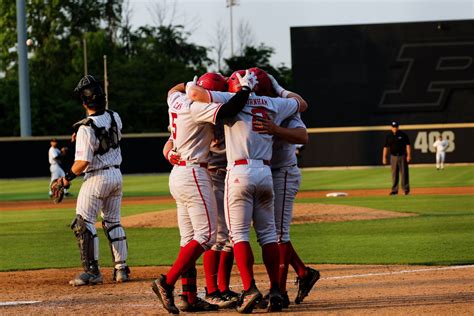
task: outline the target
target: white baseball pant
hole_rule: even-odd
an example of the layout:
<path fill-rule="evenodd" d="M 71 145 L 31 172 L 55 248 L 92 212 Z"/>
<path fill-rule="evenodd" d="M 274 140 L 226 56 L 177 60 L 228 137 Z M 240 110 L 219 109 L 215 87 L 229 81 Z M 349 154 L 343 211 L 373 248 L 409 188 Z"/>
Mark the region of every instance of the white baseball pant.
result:
<path fill-rule="evenodd" d="M 301 182 L 301 174 L 299 168 L 295 166 L 279 168 L 276 170 L 272 170 L 274 188 L 275 198 L 275 219 L 278 241 L 280 243 L 284 243 L 290 241 L 290 227 L 292 218 L 294 201 Z"/>
<path fill-rule="evenodd" d="M 183 166 L 174 165 L 169 178 L 169 185 L 171 193 L 176 202 L 177 210 L 178 223 L 181 239 L 180 244 L 182 248 L 193 239 L 200 243 L 204 249 L 209 249 L 216 242 L 217 210 L 216 199 L 213 191 L 211 178 L 206 167 L 197 165 L 190 164 Z"/>
<path fill-rule="evenodd" d="M 242 164 L 230 166 L 227 171 L 225 194 L 225 213 L 227 225 L 230 233 L 231 239 L 234 244 L 244 241 L 249 241 L 250 228 L 252 221 L 257 235 L 257 242 L 262 246 L 273 242 L 277 242 L 274 213 L 274 199 L 272 175 L 270 167 L 261 160 L 255 160 L 247 159 L 247 164 Z"/>

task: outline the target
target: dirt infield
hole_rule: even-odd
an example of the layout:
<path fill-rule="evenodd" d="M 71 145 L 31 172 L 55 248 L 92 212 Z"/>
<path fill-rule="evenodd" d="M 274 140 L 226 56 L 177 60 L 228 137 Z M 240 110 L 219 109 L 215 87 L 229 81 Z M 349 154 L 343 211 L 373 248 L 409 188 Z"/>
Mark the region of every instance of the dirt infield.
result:
<path fill-rule="evenodd" d="M 323 222 L 334 222 L 356 220 L 367 220 L 399 217 L 416 216 L 416 214 L 379 210 L 363 207 L 358 207 L 342 205 L 337 205 L 314 203 L 295 203 L 294 206 L 292 224 Z M 144 213 L 130 216 L 123 217 L 121 222 L 124 227 L 134 227 L 138 228 L 149 227 L 177 227 L 177 213 L 175 209 L 161 211 Z M 100 228 L 102 223 L 97 223 L 96 227 Z"/>
<path fill-rule="evenodd" d="M 66 198 L 62 203 L 55 205 L 49 200 L 17 201 L 0 201 L 0 211 L 12 211 L 38 209 L 69 208 L 75 208 L 76 198 Z M 474 186 L 468 186 L 466 187 L 427 188 L 413 188 L 410 194 L 415 195 L 465 195 L 463 194 L 474 195 Z M 148 197 L 125 197 L 122 205 L 144 204 L 175 203 L 171 196 L 165 196 L 159 197 L 152 196 Z M 350 196 L 388 196 L 389 190 L 387 189 L 366 189 L 362 190 L 343 190 Z M 326 191 L 304 191 L 298 193 L 297 198 L 317 198 L 326 197 L 327 192 L 328 193 L 334 192 L 336 190 Z"/>
<path fill-rule="evenodd" d="M 474 315 L 474 265 L 444 267 L 384 265 L 317 265 L 322 277 L 314 289 L 301 305 L 292 304 L 282 315 L 422 315 Z M 151 281 L 161 273 L 165 273 L 169 267 L 132 267 L 132 281 L 124 284 L 114 284 L 111 275 L 111 268 L 103 268 L 104 278 L 104 285 L 81 287 L 72 287 L 67 283 L 81 269 L 51 269 L 28 271 L 0 272 L 0 315 L 41 314 L 94 315 L 108 314 L 131 315 L 144 314 L 167 315 L 166 311 L 162 309 L 150 287 Z M 310 203 L 296 204 L 299 210 L 295 212 L 295 222 L 331 221 L 393 217 L 401 213 L 343 206 Z M 73 208 L 75 204 L 75 199 L 68 199 L 59 205 L 54 205 L 49 201 L 0 202 L 0 211 L 8 211 L 38 209 Z M 411 194 L 474 194 L 474 187 L 462 187 L 458 188 L 432 188 L 414 189 Z M 174 203 L 170 197 L 124 198 L 124 205 Z M 268 285 L 268 278 L 262 265 L 255 265 L 255 278 L 261 291 L 266 292 Z M 348 190 L 349 196 L 378 196 L 387 195 L 387 190 Z M 234 291 L 241 291 L 240 280 L 237 269 L 234 265 L 231 283 Z M 298 198 L 323 197 L 330 191 L 300 192 Z M 205 292 L 202 266 L 198 266 L 198 287 L 201 295 Z M 296 285 L 291 282 L 288 286 L 288 292 L 292 302 L 296 294 Z M 213 314 L 237 314 L 232 310 L 213 312 Z M 167 215 L 175 210 L 156 212 Z M 177 295 L 181 286 L 179 281 L 177 287 Z M 294 274 L 290 273 L 289 281 L 294 278 Z M 256 309 L 253 313 L 265 313 Z"/>
<path fill-rule="evenodd" d="M 305 301 L 299 305 L 291 304 L 285 315 L 317 314 L 346 315 L 421 315 L 471 315 L 474 311 L 474 266 L 438 267 L 414 266 L 392 266 L 322 265 L 317 267 L 321 272 L 322 277 Z M 105 284 L 96 286 L 84 287 L 71 287 L 67 282 L 80 269 L 50 269 L 46 270 L 0 273 L 0 314 L 73 314 L 77 315 L 122 314 L 166 314 L 159 304 L 150 287 L 151 281 L 161 273 L 166 271 L 167 267 L 132 267 L 132 281 L 124 284 L 114 284 L 111 280 L 111 269 L 104 268 Z M 255 266 L 257 286 L 263 292 L 268 288 L 267 279 L 263 266 Z M 232 281 L 234 291 L 241 291 L 237 270 L 234 266 Z M 288 285 L 289 297 L 293 301 L 296 294 L 296 287 L 291 281 Z M 198 267 L 199 274 L 198 287 L 201 295 L 203 291 L 202 267 Z M 32 304 L 1 306 L 7 304 L 22 303 L 20 301 L 38 301 Z M 237 314 L 230 310 L 217 312 L 213 314 Z M 263 313 L 256 309 L 255 313 Z M 176 289 L 180 288 L 179 281 Z"/>

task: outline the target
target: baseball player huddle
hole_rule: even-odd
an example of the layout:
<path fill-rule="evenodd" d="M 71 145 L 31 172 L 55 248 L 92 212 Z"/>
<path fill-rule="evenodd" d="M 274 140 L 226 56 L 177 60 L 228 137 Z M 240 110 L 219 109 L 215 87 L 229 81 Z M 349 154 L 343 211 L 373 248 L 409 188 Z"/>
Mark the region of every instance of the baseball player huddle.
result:
<path fill-rule="evenodd" d="M 297 255 L 291 243 L 289 232 L 294 199 L 299 187 L 301 175 L 296 164 L 295 144 L 307 142 L 307 132 L 299 113 L 305 111 L 308 106 L 305 100 L 297 94 L 283 89 L 272 76 L 257 67 L 234 72 L 228 79 L 217 73 L 207 73 L 191 82 L 176 85 L 168 92 L 169 118 L 171 135 L 163 150 L 164 155 L 173 166 L 169 179 L 170 191 L 176 201 L 181 242 L 178 256 L 170 270 L 152 283 L 152 288 L 165 309 L 172 314 L 180 313 L 174 301 L 174 286 L 178 279 L 182 280 L 181 310 L 188 312 L 209 311 L 221 308 L 234 308 L 241 313 L 251 313 L 254 308 L 265 308 L 272 313 L 287 308 L 290 302 L 286 289 L 287 270 L 291 263 L 298 276 L 299 286 L 295 304 L 301 303 L 319 278 L 319 272 L 306 266 Z M 254 257 L 249 241 L 252 222 L 262 251 L 262 257 L 269 279 L 269 289 L 265 296 L 256 286 L 253 271 Z M 206 284 L 206 294 L 203 300 L 197 296 L 195 262 L 202 254 Z M 244 291 L 239 295 L 229 289 L 230 275 L 234 259 L 239 270 Z"/>
<path fill-rule="evenodd" d="M 294 200 L 301 181 L 301 175 L 297 165 L 295 144 L 306 144 L 308 137 L 306 128 L 299 115 L 308 108 L 307 102 L 300 96 L 281 87 L 273 77 L 257 67 L 234 72 L 228 79 L 217 73 L 206 73 L 190 82 L 177 84 L 168 91 L 170 137 L 163 149 L 163 154 L 173 166 L 169 179 L 170 192 L 176 201 L 180 238 L 180 250 L 172 267 L 152 283 L 152 288 L 164 308 L 170 313 L 178 314 L 179 310 L 174 301 L 174 286 L 180 278 L 182 285 L 180 310 L 187 312 L 211 311 L 223 308 L 234 308 L 241 313 L 250 313 L 257 307 L 275 313 L 291 305 L 286 288 L 289 265 L 293 267 L 298 277 L 298 292 L 294 302 L 300 304 L 320 277 L 319 272 L 305 265 L 297 254 L 290 241 L 290 227 Z M 102 224 L 111 250 L 114 263 L 113 280 L 119 283 L 130 280 L 130 270 L 126 262 L 128 251 L 126 236 L 120 221 L 122 193 L 121 155 L 120 146 L 122 122 L 118 113 L 105 109 L 105 92 L 93 76 L 88 75 L 81 79 L 75 90 L 81 98 L 87 117 L 76 123 L 73 138 L 76 142 L 75 160 L 70 170 L 54 181 L 67 189 L 74 178 L 83 173 L 85 177 L 77 199 L 76 214 L 71 226 L 77 241 L 84 270 L 69 282 L 74 286 L 101 284 L 103 280 L 99 265 L 99 241 L 95 226 L 99 210 L 103 219 Z M 252 223 L 255 230 L 269 280 L 268 292 L 262 293 L 255 284 L 253 268 L 254 260 L 253 251 L 249 242 Z M 205 299 L 197 296 L 197 278 L 196 261 L 202 254 L 206 285 Z M 229 289 L 230 277 L 234 259 L 239 270 L 243 289 L 240 295 Z"/>

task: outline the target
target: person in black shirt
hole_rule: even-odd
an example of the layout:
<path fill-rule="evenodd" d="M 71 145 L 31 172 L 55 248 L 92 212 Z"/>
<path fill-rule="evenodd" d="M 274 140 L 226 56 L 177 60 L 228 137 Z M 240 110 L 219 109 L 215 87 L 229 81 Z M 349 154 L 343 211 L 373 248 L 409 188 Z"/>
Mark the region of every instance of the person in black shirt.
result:
<path fill-rule="evenodd" d="M 408 195 L 410 191 L 409 180 L 409 169 L 408 165 L 411 160 L 411 150 L 410 141 L 407 135 L 403 132 L 399 130 L 399 124 L 396 122 L 391 122 L 391 132 L 387 135 L 384 147 L 382 161 L 385 166 L 387 163 L 387 154 L 389 150 L 391 157 L 390 159 L 392 175 L 392 187 L 390 195 L 394 195 L 398 194 L 399 178 L 399 173 L 401 174 L 402 178 L 401 182 L 405 195 Z"/>

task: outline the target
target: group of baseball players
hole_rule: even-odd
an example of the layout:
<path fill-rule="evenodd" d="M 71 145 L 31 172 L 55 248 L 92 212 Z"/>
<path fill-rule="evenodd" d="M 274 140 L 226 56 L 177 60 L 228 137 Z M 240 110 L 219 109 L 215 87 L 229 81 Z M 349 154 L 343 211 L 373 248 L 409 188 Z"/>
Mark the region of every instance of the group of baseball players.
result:
<path fill-rule="evenodd" d="M 207 73 L 191 82 L 176 85 L 168 92 L 169 118 L 171 135 L 163 150 L 163 154 L 173 166 L 169 180 L 170 191 L 176 201 L 179 227 L 181 239 L 178 257 L 168 272 L 152 283 L 152 288 L 165 309 L 172 314 L 180 313 L 174 301 L 174 286 L 180 277 L 182 281 L 181 311 L 192 312 L 215 310 L 219 308 L 234 308 L 241 313 L 250 313 L 255 308 L 265 308 L 269 311 L 280 311 L 290 304 L 286 289 L 288 266 L 292 264 L 298 276 L 299 286 L 295 303 L 300 304 L 319 278 L 319 272 L 306 266 L 297 255 L 290 241 L 289 230 L 294 199 L 299 187 L 301 176 L 296 164 L 295 143 L 307 143 L 307 130 L 298 113 L 307 110 L 307 102 L 297 94 L 283 89 L 272 76 L 257 68 L 234 72 L 228 79 L 217 73 Z M 262 249 L 262 257 L 269 279 L 269 291 L 264 297 L 255 284 L 253 269 L 254 258 L 250 243 L 250 227 L 253 222 L 258 242 Z M 206 293 L 204 299 L 197 297 L 195 260 L 202 256 L 206 283 Z M 239 295 L 229 288 L 230 276 L 234 258 L 241 277 L 243 292 Z"/>
<path fill-rule="evenodd" d="M 299 113 L 305 111 L 308 105 L 302 97 L 281 87 L 273 77 L 259 68 L 235 71 L 228 79 L 217 73 L 207 73 L 187 83 L 176 84 L 168 93 L 170 138 L 163 148 L 164 155 L 173 166 L 169 179 L 170 192 L 176 201 L 180 236 L 180 251 L 172 267 L 152 283 L 152 288 L 165 309 L 172 314 L 180 313 L 174 301 L 174 285 L 181 277 L 182 287 L 180 310 L 189 312 L 210 311 L 222 308 L 234 308 L 241 313 L 251 313 L 254 308 L 265 308 L 269 311 L 279 311 L 291 304 L 286 289 L 289 264 L 296 270 L 299 285 L 295 303 L 300 304 L 320 277 L 318 271 L 306 266 L 298 256 L 291 243 L 289 232 L 294 200 L 302 179 L 295 156 L 296 144 L 306 144 L 308 135 Z M 130 280 L 130 270 L 126 262 L 128 251 L 126 236 L 120 220 L 122 193 L 121 155 L 120 146 L 122 122 L 118 113 L 106 109 L 106 97 L 101 85 L 93 76 L 87 75 L 81 79 L 75 90 L 80 97 L 87 116 L 74 125 L 75 160 L 69 171 L 54 176 L 53 182 L 67 189 L 78 174 L 86 174 L 77 199 L 76 215 L 71 225 L 79 247 L 83 270 L 69 282 L 74 286 L 101 284 L 103 280 L 99 265 L 99 241 L 95 225 L 100 211 L 104 230 L 110 246 L 114 265 L 113 281 L 124 282 Z M 264 296 L 256 286 L 253 271 L 254 258 L 250 243 L 250 227 L 252 222 L 262 251 L 263 260 L 269 279 L 269 290 Z M 206 291 L 204 300 L 197 296 L 196 261 L 203 254 Z M 230 279 L 234 258 L 240 273 L 243 290 L 240 295 L 230 289 Z M 58 154 L 52 142 L 51 160 Z"/>

